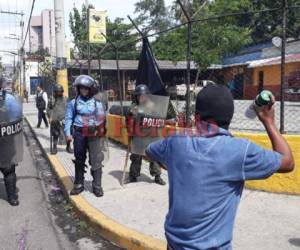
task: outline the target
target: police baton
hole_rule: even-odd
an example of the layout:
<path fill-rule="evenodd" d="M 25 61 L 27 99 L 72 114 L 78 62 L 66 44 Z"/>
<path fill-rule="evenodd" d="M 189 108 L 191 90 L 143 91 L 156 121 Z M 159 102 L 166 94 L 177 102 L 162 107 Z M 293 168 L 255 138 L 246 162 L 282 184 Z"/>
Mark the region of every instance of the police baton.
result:
<path fill-rule="evenodd" d="M 53 151 L 53 144 L 52 131 L 52 127 L 50 122 L 49 121 L 50 131 L 50 151 L 51 155 Z"/>
<path fill-rule="evenodd" d="M 126 154 L 125 163 L 124 165 L 122 178 L 121 182 L 121 186 L 124 186 L 125 179 L 126 175 L 126 171 L 128 166 L 128 162 L 129 156 L 131 149 L 130 150 L 131 141 L 131 137 L 132 139 L 131 135 L 128 140 L 128 146 Z"/>

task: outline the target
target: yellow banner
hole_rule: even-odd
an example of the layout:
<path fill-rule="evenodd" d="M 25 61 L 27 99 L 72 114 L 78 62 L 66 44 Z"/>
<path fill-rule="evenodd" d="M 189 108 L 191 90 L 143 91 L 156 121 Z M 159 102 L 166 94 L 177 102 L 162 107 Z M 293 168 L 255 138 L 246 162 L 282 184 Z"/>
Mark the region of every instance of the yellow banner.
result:
<path fill-rule="evenodd" d="M 106 35 L 106 23 L 107 11 L 98 11 L 93 9 L 89 9 L 89 42 L 92 43 L 106 43 L 106 40 L 102 33 Z"/>

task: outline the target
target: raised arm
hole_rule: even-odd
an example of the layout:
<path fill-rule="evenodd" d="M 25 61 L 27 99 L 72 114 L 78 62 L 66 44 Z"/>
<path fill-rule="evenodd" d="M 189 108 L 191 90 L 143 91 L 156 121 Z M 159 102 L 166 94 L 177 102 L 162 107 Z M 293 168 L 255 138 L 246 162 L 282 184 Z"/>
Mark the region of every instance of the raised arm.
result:
<path fill-rule="evenodd" d="M 278 171 L 280 173 L 285 173 L 290 172 L 294 170 L 294 158 L 290 148 L 287 142 L 283 136 L 280 133 L 275 123 L 275 110 L 274 106 L 275 102 L 275 98 L 273 96 L 271 104 L 267 106 L 262 109 L 257 109 L 256 111 L 258 116 L 260 120 L 263 124 L 267 132 L 272 144 L 273 150 L 281 154 L 282 158 L 280 167 Z"/>

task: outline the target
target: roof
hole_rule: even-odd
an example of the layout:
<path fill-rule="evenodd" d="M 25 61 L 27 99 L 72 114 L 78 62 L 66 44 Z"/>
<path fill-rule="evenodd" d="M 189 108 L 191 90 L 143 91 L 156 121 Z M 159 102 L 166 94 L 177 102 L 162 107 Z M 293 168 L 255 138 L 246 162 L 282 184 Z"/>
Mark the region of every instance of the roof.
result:
<path fill-rule="evenodd" d="M 260 59 L 261 57 L 262 52 L 260 50 L 259 52 L 255 52 L 247 54 L 239 55 L 227 58 L 226 57 L 223 61 L 223 66 L 227 66 L 243 64 L 248 61 L 251 61 Z"/>
<path fill-rule="evenodd" d="M 281 63 L 281 50 L 273 46 L 269 41 L 268 43 L 264 43 L 244 48 L 236 55 L 224 58 L 221 65 L 213 65 L 209 68 L 213 69 L 224 68 L 249 65 L 250 68 L 267 65 L 275 65 Z M 286 54 L 287 63 L 294 62 L 298 62 L 298 53 L 300 53 L 300 43 L 299 39 L 294 41 L 287 42 L 286 50 Z"/>
<path fill-rule="evenodd" d="M 260 60 L 250 62 L 248 67 L 251 68 L 266 66 L 269 66 L 281 64 L 281 55 L 280 57 L 276 57 Z M 286 63 L 300 62 L 300 53 L 296 53 L 298 54 L 294 54 L 286 55 L 285 62 L 286 60 Z"/>
<path fill-rule="evenodd" d="M 186 70 L 187 66 L 185 61 L 171 62 L 173 61 L 162 61 L 158 60 L 157 62 L 160 70 Z M 138 61 L 136 60 L 119 60 L 119 64 L 120 70 L 137 70 L 138 66 Z M 117 68 L 116 60 L 101 60 L 101 69 L 104 70 L 116 70 Z M 87 69 L 88 65 L 88 61 L 86 60 L 71 60 L 68 64 L 69 69 L 70 67 L 79 69 L 80 67 L 80 63 L 83 69 Z M 99 69 L 99 65 L 98 60 L 91 60 L 91 69 L 95 70 Z M 191 64 L 191 69 L 197 69 L 196 65 L 193 61 Z"/>

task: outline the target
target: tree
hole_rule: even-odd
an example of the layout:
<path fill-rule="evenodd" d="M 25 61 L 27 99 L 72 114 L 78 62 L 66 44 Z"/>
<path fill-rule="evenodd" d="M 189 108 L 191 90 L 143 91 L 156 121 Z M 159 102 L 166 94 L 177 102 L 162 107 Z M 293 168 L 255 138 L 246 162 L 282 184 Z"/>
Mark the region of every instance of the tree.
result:
<path fill-rule="evenodd" d="M 237 15 L 233 17 L 227 17 L 222 21 L 241 26 L 239 27 L 250 28 L 251 30 L 251 36 L 253 43 L 256 43 L 269 41 L 275 36 L 281 36 L 282 28 L 282 12 L 280 8 L 279 10 L 267 12 L 259 12 L 254 14 L 242 15 Z M 225 13 L 253 12 L 262 10 L 278 8 L 282 7 L 282 0 L 256 0 L 252 1 L 248 0 L 234 0 L 230 1 L 222 0 L 216 0 L 210 6 L 210 12 L 216 15 L 221 15 Z M 300 34 L 300 14 L 298 8 L 289 8 L 287 17 L 288 36 L 295 38 L 299 38 Z M 293 6 L 297 4 L 298 0 L 288 0 L 288 5 Z"/>
<path fill-rule="evenodd" d="M 124 19 L 122 18 L 116 18 L 112 23 L 108 18 L 107 25 L 108 28 L 107 33 L 108 39 L 109 39 L 115 43 L 119 49 L 119 55 L 120 59 L 125 59 L 129 60 L 130 59 L 134 60 L 138 58 L 139 51 L 137 50 L 136 45 L 138 37 L 139 37 L 137 33 L 133 32 L 132 27 L 132 25 L 124 23 Z M 115 59 L 115 55 L 113 50 L 110 49 L 109 52 L 104 54 L 104 58 L 111 59 Z"/>
<path fill-rule="evenodd" d="M 174 62 L 184 60 L 186 59 L 186 46 L 187 28 L 183 27 L 181 28 L 160 36 L 152 43 L 153 51 L 156 58 L 156 59 L 161 60 L 170 60 Z M 169 45 L 172 44 L 172 46 Z"/>
<path fill-rule="evenodd" d="M 135 13 L 139 15 L 138 16 L 135 20 L 137 24 L 142 26 L 142 30 L 143 32 L 147 32 L 150 30 L 157 32 L 164 30 L 169 27 L 170 23 L 168 15 L 168 13 L 164 0 L 139 0 L 135 5 Z"/>
<path fill-rule="evenodd" d="M 55 80 L 55 75 L 56 75 L 53 71 L 52 66 L 52 62 L 50 58 L 44 58 L 44 59 L 39 65 L 39 75 L 41 78 L 44 86 L 50 86 L 50 85 L 55 83 L 56 79 Z"/>
<path fill-rule="evenodd" d="M 119 51 L 120 59 L 136 59 L 138 55 L 136 47 L 136 40 L 139 35 L 132 33 L 132 26 L 124 23 L 124 18 L 116 18 L 113 22 L 107 18 L 107 30 L 106 34 L 109 40 L 115 43 L 119 47 L 120 47 Z M 87 10 L 84 4 L 82 7 L 81 14 L 75 6 L 72 13 L 70 13 L 70 17 L 69 22 L 72 34 L 73 34 L 75 46 L 78 51 L 80 58 L 88 59 L 88 43 Z M 91 55 L 91 59 L 97 59 L 99 51 L 106 45 L 103 44 L 90 44 Z M 115 52 L 110 46 L 102 56 L 103 59 L 115 59 Z M 94 8 L 91 4 L 89 8 Z"/>
<path fill-rule="evenodd" d="M 69 15 L 69 23 L 72 35 L 73 35 L 75 47 L 76 47 L 78 51 L 81 58 L 87 58 L 87 54 L 88 50 L 87 46 L 88 40 L 88 34 L 87 29 L 88 31 L 87 18 L 87 10 L 86 5 L 82 4 L 81 14 L 74 4 L 73 10 Z M 89 8 L 94 8 L 94 6 L 90 5 L 89 4 Z"/>
<path fill-rule="evenodd" d="M 240 27 L 232 21 L 225 22 L 222 18 L 211 21 L 205 21 L 193 23 L 192 44 L 192 57 L 200 69 L 206 69 L 211 64 L 215 64 L 220 63 L 222 58 L 224 55 L 236 52 L 243 46 L 251 42 L 250 36 L 251 30 L 245 27 Z M 159 36 L 155 42 L 153 42 L 154 53 L 158 59 L 176 61 L 178 60 L 186 60 L 187 36 L 187 29 L 186 26 L 161 36 Z M 233 12 L 240 8 L 247 0 L 238 1 L 234 0 L 229 1 L 219 1 L 211 2 L 204 7 L 204 1 L 195 1 L 191 3 L 187 2 L 185 3 L 185 7 L 189 13 L 190 16 L 194 16 L 195 19 L 203 18 L 220 15 L 219 10 L 223 9 L 227 12 Z M 175 12 L 175 18 L 179 18 L 178 22 L 186 22 L 180 18 L 183 16 Z M 220 2 L 224 3 L 221 8 Z"/>

